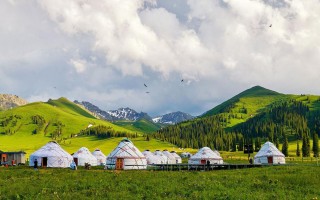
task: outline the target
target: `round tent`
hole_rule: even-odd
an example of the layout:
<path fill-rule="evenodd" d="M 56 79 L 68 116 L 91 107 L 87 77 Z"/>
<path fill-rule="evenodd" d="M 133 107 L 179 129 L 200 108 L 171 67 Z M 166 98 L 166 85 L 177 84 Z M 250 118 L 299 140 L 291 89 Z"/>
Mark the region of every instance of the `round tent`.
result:
<path fill-rule="evenodd" d="M 154 154 L 160 161 L 159 165 L 160 164 L 168 164 L 168 157 L 163 154 L 164 153 L 159 150 L 156 150 L 154 153 Z"/>
<path fill-rule="evenodd" d="M 106 157 L 102 152 L 100 149 L 96 149 L 96 150 L 92 152 L 92 154 L 95 158 L 96 156 L 97 161 L 97 165 L 105 165 Z"/>
<path fill-rule="evenodd" d="M 147 161 L 147 164 L 161 164 L 161 160 L 151 152 L 149 150 L 145 150 L 145 151 L 141 153 L 146 157 Z"/>
<path fill-rule="evenodd" d="M 72 156 L 61 148 L 60 145 L 53 141 L 49 142 L 38 150 L 31 154 L 29 161 L 30 159 L 29 165 L 33 167 L 36 158 L 38 162 L 38 166 L 49 167 L 65 168 L 70 167 L 70 163 L 71 164 L 73 159 Z"/>
<path fill-rule="evenodd" d="M 174 151 L 169 152 L 175 157 L 176 163 L 182 163 L 182 161 L 181 157 Z"/>
<path fill-rule="evenodd" d="M 73 154 L 73 159 L 77 166 L 85 166 L 85 163 L 87 163 L 91 165 L 92 166 L 97 166 L 97 161 L 96 157 L 94 157 L 88 149 L 89 148 L 83 147 L 81 147 L 77 152 Z"/>
<path fill-rule="evenodd" d="M 164 150 L 162 153 L 166 156 L 168 160 L 167 164 L 176 164 L 177 162 L 175 156 L 172 155 L 168 150 Z"/>
<path fill-rule="evenodd" d="M 223 164 L 223 160 L 218 154 L 213 151 L 208 147 L 202 147 L 197 153 L 190 157 L 190 158 L 188 161 L 189 164 L 207 164 L 209 160 L 210 164 Z"/>
<path fill-rule="evenodd" d="M 147 165 L 147 161 L 145 156 L 137 149 L 129 139 L 123 139 L 113 151 L 107 156 L 106 163 L 106 169 L 128 170 L 133 169 L 146 169 Z"/>
<path fill-rule="evenodd" d="M 254 164 L 285 164 L 285 157 L 283 153 L 278 150 L 274 144 L 270 142 L 266 142 L 261 148 L 258 153 L 254 156 Z"/>

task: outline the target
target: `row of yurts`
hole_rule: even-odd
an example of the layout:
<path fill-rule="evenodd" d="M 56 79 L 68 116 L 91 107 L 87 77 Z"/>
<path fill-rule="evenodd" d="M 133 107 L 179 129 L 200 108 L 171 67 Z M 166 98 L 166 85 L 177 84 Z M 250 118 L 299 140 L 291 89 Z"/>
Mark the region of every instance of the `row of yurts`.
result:
<path fill-rule="evenodd" d="M 33 166 L 34 161 L 37 159 L 39 166 L 68 168 L 73 162 L 79 166 L 83 166 L 87 163 L 93 166 L 104 165 L 106 169 L 146 169 L 148 164 L 176 164 L 181 163 L 181 157 L 176 153 L 165 150 L 161 152 L 158 150 L 153 153 L 148 150 L 141 153 L 138 148 L 135 147 L 131 141 L 127 139 L 123 139 L 113 151 L 107 156 L 106 156 L 98 149 L 91 153 L 87 148 L 83 147 L 76 152 L 72 156 L 60 147 L 60 145 L 55 142 L 50 142 L 30 155 L 30 166 Z M 266 142 L 254 158 L 254 164 L 285 164 L 285 156 L 270 142 Z M 203 147 L 194 155 L 184 153 L 180 154 L 184 157 L 189 157 L 188 164 L 223 164 L 223 160 L 218 151 L 214 151 L 207 147 Z"/>

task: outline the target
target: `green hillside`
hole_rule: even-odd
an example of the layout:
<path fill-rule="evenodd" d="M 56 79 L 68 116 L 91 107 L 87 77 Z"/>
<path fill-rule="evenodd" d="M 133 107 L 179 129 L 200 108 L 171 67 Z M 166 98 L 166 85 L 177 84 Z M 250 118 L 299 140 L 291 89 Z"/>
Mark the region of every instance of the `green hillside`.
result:
<path fill-rule="evenodd" d="M 202 116 L 205 117 L 211 116 L 222 113 L 232 113 L 247 114 L 251 115 L 255 114 L 260 110 L 280 99 L 286 98 L 286 95 L 267 89 L 260 86 L 255 86 L 251 88 L 242 92 L 228 100 L 208 111 Z"/>
<path fill-rule="evenodd" d="M 140 119 L 142 120 L 134 121 L 118 121 L 113 123 L 119 126 L 123 127 L 129 130 L 141 132 L 146 133 L 153 133 L 160 129 L 162 126 L 158 124 L 156 124 L 150 121 L 145 119 Z"/>
<path fill-rule="evenodd" d="M 223 103 L 215 107 L 199 118 L 161 129 L 154 136 L 161 140 L 170 142 L 182 148 L 199 148 L 205 146 L 225 151 L 242 151 L 244 143 L 252 143 L 257 140 L 259 144 L 268 140 L 280 145 L 284 142 L 286 137 L 293 145 L 298 140 L 311 140 L 314 133 L 319 135 L 320 131 L 320 96 L 312 95 L 287 95 L 278 93 L 259 86 L 255 86 L 235 96 Z"/>
<path fill-rule="evenodd" d="M 162 142 L 155 139 L 148 141 L 144 138 L 141 130 L 154 131 L 156 127 L 151 126 L 151 124 L 144 120 L 135 122 L 136 130 L 129 126 L 132 130 L 111 123 L 106 121 L 97 119 L 85 110 L 65 98 L 60 98 L 46 102 L 37 102 L 18 107 L 13 109 L 0 112 L 0 150 L 7 151 L 17 151 L 21 150 L 26 151 L 28 155 L 47 143 L 48 141 L 55 140 L 59 142 L 63 148 L 72 153 L 84 146 L 88 148 L 92 151 L 99 147 L 105 154 L 109 154 L 124 137 L 129 137 L 134 142 L 136 146 L 142 150 L 147 149 L 153 150 L 160 149 L 174 149 L 176 146 L 166 142 Z M 104 137 L 107 134 L 99 133 L 99 130 L 106 131 L 111 137 Z M 116 137 L 112 137 L 113 133 Z M 88 128 L 89 124 L 92 127 Z"/>

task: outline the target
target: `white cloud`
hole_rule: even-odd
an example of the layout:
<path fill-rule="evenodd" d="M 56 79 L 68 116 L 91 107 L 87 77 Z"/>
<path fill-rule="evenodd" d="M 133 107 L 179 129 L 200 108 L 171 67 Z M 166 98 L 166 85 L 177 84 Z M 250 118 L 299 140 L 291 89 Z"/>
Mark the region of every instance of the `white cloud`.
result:
<path fill-rule="evenodd" d="M 85 72 L 85 71 L 87 67 L 87 62 L 85 60 L 79 59 L 71 59 L 69 62 L 75 69 L 77 73 L 81 73 Z"/>
<path fill-rule="evenodd" d="M 280 92 L 297 93 L 320 93 L 320 89 L 315 84 L 319 79 L 320 29 L 320 0 L 287 0 L 277 1 L 255 0 L 161 0 L 157 1 L 134 0 L 40 0 L 26 1 L 7 0 L 0 3 L 0 74 L 7 78 L 0 79 L 0 90 L 12 90 L 20 96 L 35 96 L 40 98 L 42 94 L 48 94 L 47 89 L 56 86 L 59 90 L 56 95 L 66 96 L 70 94 L 80 100 L 92 100 L 112 109 L 125 105 L 145 109 L 153 113 L 177 109 L 200 114 L 218 103 L 243 90 L 258 84 Z M 151 95 L 145 96 L 143 85 L 147 81 Z M 26 84 L 35 89 L 22 89 Z M 34 83 L 35 76 L 42 84 Z M 181 84 L 181 79 L 186 79 L 185 83 Z"/>

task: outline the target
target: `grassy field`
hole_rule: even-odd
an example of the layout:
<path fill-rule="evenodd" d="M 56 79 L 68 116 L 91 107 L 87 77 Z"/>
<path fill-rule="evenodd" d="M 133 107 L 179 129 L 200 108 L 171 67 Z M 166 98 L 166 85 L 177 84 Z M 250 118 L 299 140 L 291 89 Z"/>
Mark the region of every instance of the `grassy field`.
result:
<path fill-rule="evenodd" d="M 120 121 L 114 122 L 114 124 L 125 128 L 133 131 L 147 133 L 147 134 L 156 132 L 158 130 L 161 128 L 161 125 L 153 123 L 150 121 L 143 119 L 136 121 Z"/>
<path fill-rule="evenodd" d="M 66 150 L 69 154 L 76 152 L 79 148 L 83 147 L 87 147 L 91 152 L 98 148 L 107 155 L 114 149 L 123 138 L 122 137 L 116 138 L 102 139 L 92 136 L 87 136 L 85 137 L 80 137 L 69 139 L 64 142 L 60 143 L 61 147 Z M 19 137 L 3 136 L 0 137 L 0 150 L 5 151 L 18 151 L 22 150 L 26 152 L 29 158 L 30 154 L 46 144 L 50 139 L 44 140 L 42 136 L 38 136 L 34 135 L 31 139 L 29 135 L 27 141 L 33 141 L 31 142 L 26 142 L 23 137 Z M 172 150 L 178 151 L 179 149 L 174 145 L 170 143 L 164 142 L 158 140 L 152 139 L 150 141 L 146 141 L 144 137 L 140 137 L 136 138 L 132 138 L 130 139 L 139 150 L 143 151 L 147 149 L 154 151 L 158 149 L 161 150 L 167 149 L 171 151 Z"/>
<path fill-rule="evenodd" d="M 100 168 L 89 170 L 80 169 L 76 171 L 68 169 L 40 169 L 35 172 L 32 168 L 20 167 L 0 168 L 0 199 L 257 199 L 261 200 L 266 199 L 316 199 L 320 197 L 319 183 L 320 173 L 320 167 L 314 166 L 296 165 L 294 166 L 271 166 L 258 168 L 235 170 L 199 171 L 106 171 Z"/>

